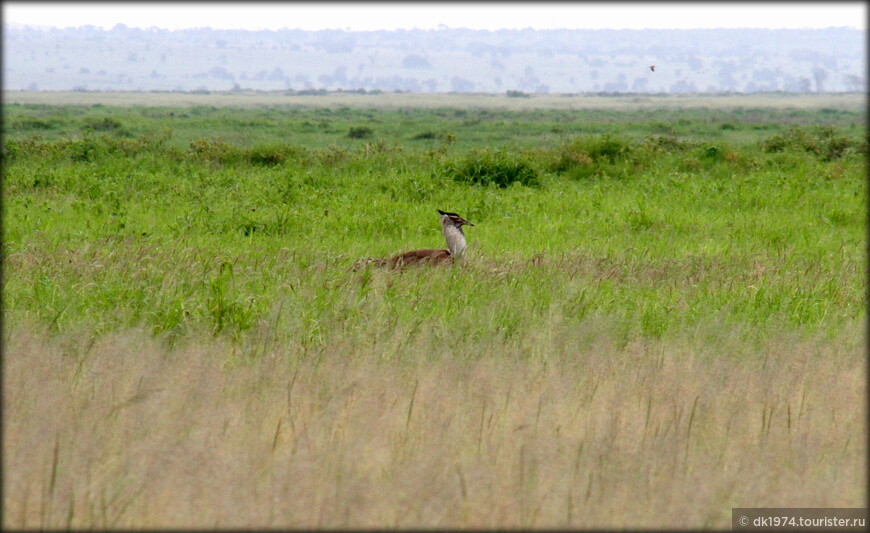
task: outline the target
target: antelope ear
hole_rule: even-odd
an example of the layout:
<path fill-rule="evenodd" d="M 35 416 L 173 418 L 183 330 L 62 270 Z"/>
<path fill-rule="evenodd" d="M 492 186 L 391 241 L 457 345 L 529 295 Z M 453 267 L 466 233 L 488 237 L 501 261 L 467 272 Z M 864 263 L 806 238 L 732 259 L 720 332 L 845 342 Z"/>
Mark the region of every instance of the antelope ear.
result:
<path fill-rule="evenodd" d="M 447 213 L 439 209 L 438 208 L 438 213 L 442 215 L 446 215 Z"/>

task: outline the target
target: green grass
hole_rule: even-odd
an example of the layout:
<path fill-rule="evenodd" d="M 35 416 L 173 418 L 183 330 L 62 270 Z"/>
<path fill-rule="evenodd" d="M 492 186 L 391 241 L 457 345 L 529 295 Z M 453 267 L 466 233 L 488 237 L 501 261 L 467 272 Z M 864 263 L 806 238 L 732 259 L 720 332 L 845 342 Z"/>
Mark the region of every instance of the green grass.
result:
<path fill-rule="evenodd" d="M 804 127 L 768 125 L 750 141 L 705 138 L 723 129 L 715 121 L 679 119 L 676 131 L 612 112 L 607 134 L 529 135 L 553 128 L 548 112 L 488 114 L 502 129 L 477 125 L 476 136 L 512 139 L 510 143 L 493 140 L 464 151 L 461 142 L 413 139 L 413 131 L 463 131 L 454 113 L 422 111 L 320 110 L 276 113 L 268 127 L 266 110 L 205 109 L 193 127 L 152 109 L 37 108 L 29 115 L 16 106 L 8 114 L 5 191 L 6 307 L 11 319 L 32 318 L 61 329 L 86 322 L 100 332 L 146 323 L 154 332 L 207 330 L 238 335 L 254 327 L 287 302 L 299 300 L 299 313 L 325 325 L 320 340 L 340 339 L 347 324 L 382 315 L 396 319 L 367 329 L 376 336 L 407 323 L 448 330 L 462 308 L 462 335 L 528 334 L 554 312 L 578 322 L 595 315 L 611 317 L 632 337 L 683 332 L 709 321 L 752 325 L 760 333 L 785 327 L 809 331 L 835 330 L 862 316 L 865 301 L 864 256 L 866 140 L 843 123 Z M 348 270 L 356 259 L 420 247 L 441 247 L 435 209 L 455 210 L 471 221 L 469 262 L 461 269 L 363 273 Z M 342 117 L 337 125 L 295 143 L 284 132 L 304 128 L 308 113 Z M 348 125 L 364 116 L 388 137 L 369 142 L 348 140 Z M 223 133 L 249 122 L 258 134 L 236 145 Z M 364 276 L 390 285 L 362 300 L 356 293 Z M 30 135 L 15 127 L 30 120 L 53 124 L 52 134 Z M 310 323 L 279 327 L 289 337 Z M 194 139 L 179 147 L 175 129 Z M 89 130 L 92 124 L 111 125 L 108 132 Z M 580 118 L 563 129 L 589 127 Z M 66 135 L 72 124 L 83 124 L 81 133 Z M 418 295 L 407 309 L 408 292 Z"/>

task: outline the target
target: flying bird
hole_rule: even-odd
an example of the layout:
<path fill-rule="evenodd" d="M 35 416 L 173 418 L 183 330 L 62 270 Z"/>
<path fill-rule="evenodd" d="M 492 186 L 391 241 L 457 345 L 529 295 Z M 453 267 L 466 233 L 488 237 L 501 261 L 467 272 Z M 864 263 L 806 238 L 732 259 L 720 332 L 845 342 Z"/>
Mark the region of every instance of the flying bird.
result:
<path fill-rule="evenodd" d="M 653 72 L 655 71 L 655 65 L 651 65 L 650 67 L 649 65 L 649 69 Z"/>

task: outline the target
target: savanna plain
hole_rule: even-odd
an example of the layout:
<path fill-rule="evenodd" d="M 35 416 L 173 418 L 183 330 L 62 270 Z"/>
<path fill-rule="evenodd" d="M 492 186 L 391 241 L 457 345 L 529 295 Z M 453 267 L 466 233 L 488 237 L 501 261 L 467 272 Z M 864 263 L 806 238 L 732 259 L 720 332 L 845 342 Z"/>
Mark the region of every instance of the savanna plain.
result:
<path fill-rule="evenodd" d="M 274 527 L 279 528 L 489 528 L 730 527 L 732 507 L 862 507 L 866 505 L 866 112 L 862 96 L 843 106 L 824 98 L 768 106 L 754 98 L 620 106 L 616 97 L 606 106 L 571 109 L 529 108 L 527 98 L 504 99 L 498 107 L 444 106 L 214 105 L 15 103 L 3 96 L 3 527 L 10 528 Z M 455 212 L 470 221 L 465 262 L 445 267 L 378 268 L 358 260 L 415 249 L 444 247 L 436 209 Z M 387 93 L 358 101 L 390 102 Z"/>

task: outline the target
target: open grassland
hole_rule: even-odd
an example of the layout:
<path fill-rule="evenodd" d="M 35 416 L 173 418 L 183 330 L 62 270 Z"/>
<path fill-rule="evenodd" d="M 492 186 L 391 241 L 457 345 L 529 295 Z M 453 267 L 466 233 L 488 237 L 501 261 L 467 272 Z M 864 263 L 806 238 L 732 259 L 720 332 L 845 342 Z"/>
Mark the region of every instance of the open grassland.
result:
<path fill-rule="evenodd" d="M 161 92 L 6 91 L 3 95 L 3 104 L 72 105 L 83 106 L 100 105 L 130 107 L 175 107 L 208 106 L 240 108 L 274 108 L 278 107 L 333 108 L 344 106 L 378 109 L 429 108 L 515 110 L 617 110 L 662 109 L 677 110 L 689 108 L 724 109 L 747 108 L 798 109 L 846 109 L 857 111 L 866 109 L 866 93 L 815 93 L 803 94 L 775 93 L 706 95 L 702 94 L 658 95 L 637 94 L 604 96 L 600 95 L 570 94 L 539 95 L 525 94 L 520 97 L 512 97 L 505 94 L 459 94 L 381 93 L 377 94 L 331 93 L 320 95 L 297 94 L 278 91 L 247 91 L 198 93 Z"/>
<path fill-rule="evenodd" d="M 4 105 L 4 527 L 421 527 L 728 527 L 731 507 L 857 507 L 866 501 L 865 373 L 867 144 L 865 111 L 835 107 L 778 109 L 767 107 L 571 111 L 426 108 L 401 109 L 48 106 Z M 454 211 L 471 221 L 467 262 L 449 268 L 353 269 L 357 259 L 443 245 L 435 209 Z"/>

